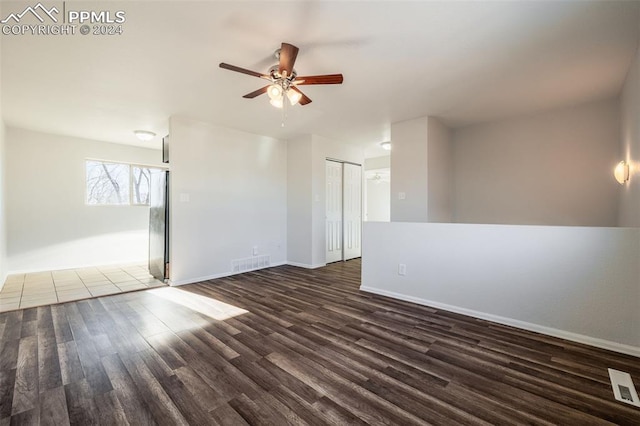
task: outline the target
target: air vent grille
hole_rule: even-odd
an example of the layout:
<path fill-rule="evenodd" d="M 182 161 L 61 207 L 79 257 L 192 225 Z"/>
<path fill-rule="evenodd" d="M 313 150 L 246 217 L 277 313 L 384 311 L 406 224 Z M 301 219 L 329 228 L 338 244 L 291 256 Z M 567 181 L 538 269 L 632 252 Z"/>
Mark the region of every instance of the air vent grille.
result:
<path fill-rule="evenodd" d="M 631 377 L 628 373 L 612 369 L 608 369 L 609 374 L 615 399 L 622 402 L 640 407 L 640 401 Z"/>
<path fill-rule="evenodd" d="M 237 273 L 246 272 L 260 269 L 265 268 L 270 266 L 270 255 L 260 255 L 241 259 L 232 260 L 232 272 Z"/>

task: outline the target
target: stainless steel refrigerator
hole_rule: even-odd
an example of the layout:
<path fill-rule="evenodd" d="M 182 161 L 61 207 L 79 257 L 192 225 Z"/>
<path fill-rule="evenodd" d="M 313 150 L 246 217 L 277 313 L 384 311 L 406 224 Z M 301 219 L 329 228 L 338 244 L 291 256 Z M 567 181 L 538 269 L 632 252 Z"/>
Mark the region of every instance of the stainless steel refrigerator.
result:
<path fill-rule="evenodd" d="M 149 271 L 155 278 L 163 281 L 169 279 L 169 171 L 153 169 L 151 173 L 150 186 L 150 207 L 149 230 Z"/>

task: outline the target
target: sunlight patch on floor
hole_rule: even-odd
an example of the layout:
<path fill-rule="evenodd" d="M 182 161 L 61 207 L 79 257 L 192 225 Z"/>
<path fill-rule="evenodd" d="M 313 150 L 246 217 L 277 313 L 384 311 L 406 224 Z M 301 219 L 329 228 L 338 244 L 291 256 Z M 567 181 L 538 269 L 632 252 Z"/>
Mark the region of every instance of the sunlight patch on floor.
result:
<path fill-rule="evenodd" d="M 250 312 L 249 311 L 220 301 L 213 298 L 170 287 L 160 288 L 148 291 L 147 293 L 162 298 L 190 309 L 217 320 L 224 320 Z"/>

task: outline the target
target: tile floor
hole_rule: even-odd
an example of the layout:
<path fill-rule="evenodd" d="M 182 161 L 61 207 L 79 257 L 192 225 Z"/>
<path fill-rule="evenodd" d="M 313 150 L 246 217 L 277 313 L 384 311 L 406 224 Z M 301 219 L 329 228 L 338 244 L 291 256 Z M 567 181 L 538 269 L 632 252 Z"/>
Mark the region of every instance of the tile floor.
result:
<path fill-rule="evenodd" d="M 0 312 L 58 303 L 143 289 L 164 286 L 164 283 L 152 277 L 149 273 L 146 265 L 127 265 L 123 266 L 107 266 L 10 275 L 0 293 Z"/>

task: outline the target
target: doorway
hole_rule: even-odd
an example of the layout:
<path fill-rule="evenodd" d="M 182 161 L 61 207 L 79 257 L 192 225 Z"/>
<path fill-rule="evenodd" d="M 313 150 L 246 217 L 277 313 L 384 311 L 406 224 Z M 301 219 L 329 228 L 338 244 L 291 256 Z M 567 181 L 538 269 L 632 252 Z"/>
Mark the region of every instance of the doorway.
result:
<path fill-rule="evenodd" d="M 329 263 L 357 258 L 361 256 L 362 212 L 362 165 L 326 159 L 326 263 Z"/>
<path fill-rule="evenodd" d="M 365 171 L 365 190 L 364 215 L 364 221 L 386 222 L 390 222 L 390 168 L 378 168 L 376 169 L 370 169 Z"/>

